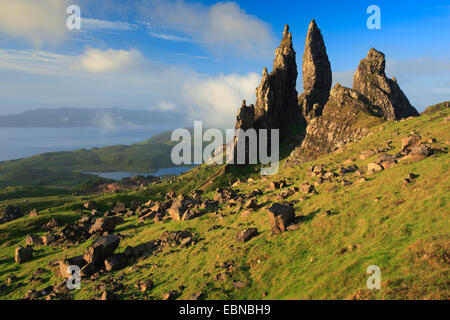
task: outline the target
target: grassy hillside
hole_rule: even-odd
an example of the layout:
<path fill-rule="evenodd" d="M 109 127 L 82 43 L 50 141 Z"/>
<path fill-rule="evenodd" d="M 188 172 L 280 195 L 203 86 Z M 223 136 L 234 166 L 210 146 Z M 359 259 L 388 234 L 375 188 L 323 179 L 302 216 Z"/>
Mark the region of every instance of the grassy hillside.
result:
<path fill-rule="evenodd" d="M 13 186 L 45 186 L 43 185 L 73 187 L 97 178 L 92 175 L 83 174 L 80 172 L 99 172 L 122 171 L 151 173 L 161 168 L 174 167 L 170 158 L 172 146 L 177 142 L 170 142 L 171 132 L 167 132 L 155 136 L 141 143 L 137 143 L 129 146 L 119 145 L 100 148 L 93 148 L 89 150 L 83 149 L 72 151 L 48 153 L 38 155 L 23 159 L 0 162 L 0 187 Z"/>
<path fill-rule="evenodd" d="M 254 178 L 248 182 L 242 182 L 232 188 L 241 193 L 248 193 L 258 187 L 264 194 L 254 197 L 261 208 L 247 215 L 226 203 L 220 204 L 219 209 L 188 221 L 139 222 L 136 216 L 127 217 L 115 230 L 124 236 L 117 251 L 122 253 L 128 245 L 133 246 L 159 238 L 164 231 L 191 230 L 199 239 L 188 248 L 169 247 L 119 271 L 101 274 L 97 280 L 83 282 L 81 290 L 71 292 L 72 299 L 85 299 L 98 298 L 105 287 L 110 289 L 114 282 L 120 282 L 124 287 L 116 293 L 120 299 L 161 299 L 167 292 L 178 290 L 180 299 L 189 299 L 194 293 L 203 292 L 202 299 L 448 299 L 450 286 L 450 157 L 448 153 L 450 137 L 449 107 L 433 112 L 427 112 L 421 117 L 398 122 L 387 122 L 371 128 L 372 134 L 340 151 L 301 166 L 284 169 L 282 161 L 278 175 L 260 178 L 257 170 L 251 167 L 235 168 L 225 171 L 223 166 L 200 166 L 179 177 L 136 190 L 88 198 L 97 202 L 102 210 L 112 207 L 119 199 L 129 204 L 133 200 L 162 200 L 165 193 L 171 190 L 186 194 L 200 187 L 206 192 L 204 198 L 214 199 L 215 188 L 229 186 L 239 178 Z M 2 286 L 0 293 L 0 299 L 20 299 L 31 289 L 39 289 L 62 282 L 48 265 L 49 261 L 82 254 L 92 240 L 65 247 L 37 247 L 34 260 L 19 265 L 14 262 L 14 250 L 17 244 L 24 244 L 25 235 L 32 233 L 43 235 L 41 226 L 53 217 L 70 222 L 76 221 L 81 215 L 75 212 L 87 198 L 61 196 L 62 200 L 43 198 L 42 215 L 38 217 L 25 217 L 0 226 L 0 284 L 13 274 L 19 278 L 9 286 Z M 392 154 L 400 151 L 402 139 L 413 131 L 419 133 L 425 141 L 434 138 L 433 147 L 440 151 L 419 162 L 401 161 L 395 166 L 380 172 L 365 176 L 368 181 L 357 183 L 358 177 L 351 173 L 316 186 L 317 193 L 305 197 L 302 193 L 296 193 L 283 200 L 279 196 L 283 190 L 267 190 L 270 183 L 284 178 L 288 183 L 288 188 L 299 187 L 306 181 L 314 184 L 315 179 L 306 174 L 313 164 L 323 164 L 328 171 L 337 172 L 344 162 L 367 170 L 367 163 L 375 161 L 376 155 L 364 160 L 358 159 L 359 151 L 384 146 L 390 140 L 394 148 L 388 152 Z M 272 235 L 265 206 L 281 201 L 295 201 L 295 212 L 301 219 L 298 230 L 288 231 L 280 235 Z M 374 264 L 381 268 L 381 289 L 372 291 L 366 288 L 366 268 Z M 236 233 L 248 227 L 258 228 L 258 236 L 243 244 L 236 241 Z M 152 289 L 142 293 L 137 286 L 139 281 L 151 279 L 156 286 Z M 47 270 L 38 282 L 29 280 L 38 267 Z M 418 176 L 405 187 L 403 181 L 410 172 Z M 339 179 L 350 181 L 352 185 L 342 186 Z M 8 199 L 8 203 L 20 200 Z"/>

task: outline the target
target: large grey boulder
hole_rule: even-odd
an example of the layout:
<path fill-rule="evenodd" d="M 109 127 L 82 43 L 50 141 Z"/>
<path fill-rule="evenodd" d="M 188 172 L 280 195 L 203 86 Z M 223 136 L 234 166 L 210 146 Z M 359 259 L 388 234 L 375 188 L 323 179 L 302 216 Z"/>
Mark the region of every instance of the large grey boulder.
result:
<path fill-rule="evenodd" d="M 96 241 L 86 248 L 84 256 L 84 260 L 88 263 L 92 263 L 98 266 L 103 265 L 105 259 L 112 256 L 115 250 L 119 246 L 120 238 L 116 235 L 110 235 L 99 238 Z"/>

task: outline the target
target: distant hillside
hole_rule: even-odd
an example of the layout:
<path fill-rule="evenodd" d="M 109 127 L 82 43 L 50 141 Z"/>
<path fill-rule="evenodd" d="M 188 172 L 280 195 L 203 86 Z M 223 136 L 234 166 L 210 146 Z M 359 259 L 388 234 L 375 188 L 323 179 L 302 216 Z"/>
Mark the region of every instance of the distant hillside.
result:
<path fill-rule="evenodd" d="M 46 153 L 22 159 L 0 162 L 0 187 L 13 186 L 41 186 L 45 185 L 62 186 L 76 186 L 97 177 L 80 172 L 103 172 L 122 171 L 151 173 L 161 168 L 173 167 L 171 156 L 172 146 L 178 143 L 170 141 L 171 132 L 166 132 L 155 136 L 143 142 L 127 146 L 123 145 L 110 146 L 101 148 L 83 149 L 72 151 Z"/>
<path fill-rule="evenodd" d="M 85 108 L 60 108 L 58 109 L 39 109 L 11 115 L 0 116 L 0 127 L 112 127 L 121 126 L 148 125 L 154 123 L 182 123 L 185 116 L 183 113 L 154 110 L 150 111 L 146 110 L 127 110 L 116 108 L 95 109 Z"/>

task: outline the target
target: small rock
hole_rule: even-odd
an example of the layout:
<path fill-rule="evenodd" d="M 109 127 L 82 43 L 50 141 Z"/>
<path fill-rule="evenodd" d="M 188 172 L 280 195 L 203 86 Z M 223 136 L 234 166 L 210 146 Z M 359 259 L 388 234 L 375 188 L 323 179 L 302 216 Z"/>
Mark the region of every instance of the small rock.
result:
<path fill-rule="evenodd" d="M 236 239 L 239 242 L 246 242 L 250 240 L 251 238 L 255 237 L 258 233 L 258 232 L 257 228 L 248 228 L 246 229 L 241 231 L 237 234 Z"/>
<path fill-rule="evenodd" d="M 20 246 L 17 246 L 15 252 L 15 262 L 19 264 L 26 262 L 27 262 L 33 259 L 33 249 L 31 248 L 24 248 Z"/>
<path fill-rule="evenodd" d="M 36 208 L 32 210 L 29 215 L 31 217 L 35 217 L 39 216 L 39 212 Z"/>
<path fill-rule="evenodd" d="M 102 295 L 101 298 L 101 300 L 115 300 L 116 298 L 115 294 L 111 291 L 107 290 L 105 290 Z"/>

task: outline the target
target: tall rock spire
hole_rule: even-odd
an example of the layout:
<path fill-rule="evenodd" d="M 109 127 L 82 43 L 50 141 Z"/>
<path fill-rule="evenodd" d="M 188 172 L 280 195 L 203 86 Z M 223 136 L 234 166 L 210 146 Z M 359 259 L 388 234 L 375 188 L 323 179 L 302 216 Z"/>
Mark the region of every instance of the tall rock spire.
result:
<path fill-rule="evenodd" d="M 332 75 L 331 66 L 326 52 L 326 48 L 324 42 L 321 32 L 316 23 L 313 19 L 309 26 L 305 43 L 305 47 L 303 57 L 303 86 L 304 92 L 298 99 L 304 117 L 308 119 L 321 115 L 323 108 L 327 101 L 331 87 L 332 81 Z"/>
<path fill-rule="evenodd" d="M 390 120 L 396 120 L 412 116 L 419 116 L 418 112 L 411 104 L 400 88 L 395 78 L 391 79 L 387 78 L 385 71 L 385 55 L 372 47 L 365 59 L 361 60 L 353 79 L 353 89 L 359 92 L 368 98 L 369 102 L 375 106 L 380 108 L 385 119 Z"/>
<path fill-rule="evenodd" d="M 283 37 L 280 45 L 275 52 L 275 58 L 273 64 L 273 70 L 269 75 L 266 68 L 264 68 L 262 80 L 260 85 L 256 90 L 255 116 L 254 129 L 280 129 L 280 140 L 285 140 L 290 137 L 290 132 L 293 126 L 304 124 L 304 120 L 299 109 L 296 88 L 297 73 L 296 54 L 292 42 L 292 35 L 289 31 L 289 26 L 286 25 L 283 32 Z"/>
<path fill-rule="evenodd" d="M 309 27 L 305 43 L 305 47 L 303 57 L 303 87 L 304 91 L 319 90 L 330 91 L 332 83 L 332 75 L 330 63 L 327 56 L 326 49 L 321 32 L 317 26 L 315 20 L 312 20 Z"/>

